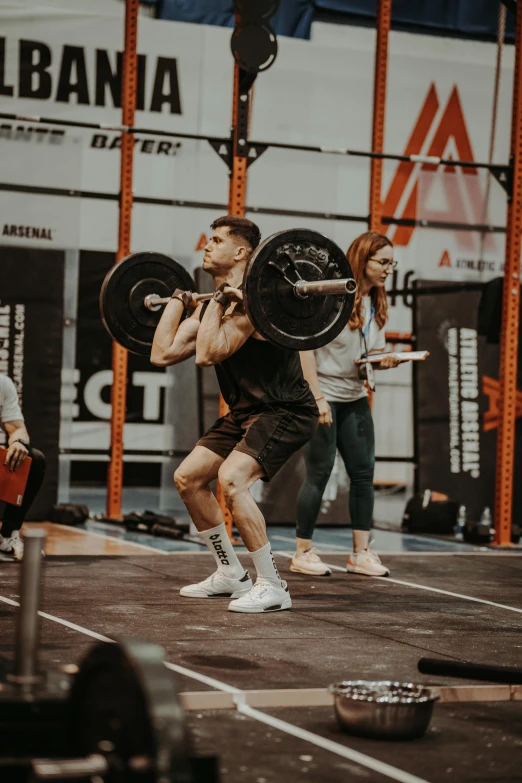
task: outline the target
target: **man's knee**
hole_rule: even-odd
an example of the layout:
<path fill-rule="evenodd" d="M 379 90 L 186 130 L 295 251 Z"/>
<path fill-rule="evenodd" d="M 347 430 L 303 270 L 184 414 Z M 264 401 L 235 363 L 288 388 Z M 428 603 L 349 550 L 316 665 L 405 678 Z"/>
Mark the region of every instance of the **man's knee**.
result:
<path fill-rule="evenodd" d="M 221 467 L 218 474 L 218 480 L 227 503 L 233 502 L 236 496 L 247 488 L 246 484 L 238 474 L 238 473 L 225 463 Z"/>
<path fill-rule="evenodd" d="M 182 498 L 186 496 L 194 486 L 194 477 L 190 469 L 181 464 L 174 473 L 174 483 L 179 493 Z"/>

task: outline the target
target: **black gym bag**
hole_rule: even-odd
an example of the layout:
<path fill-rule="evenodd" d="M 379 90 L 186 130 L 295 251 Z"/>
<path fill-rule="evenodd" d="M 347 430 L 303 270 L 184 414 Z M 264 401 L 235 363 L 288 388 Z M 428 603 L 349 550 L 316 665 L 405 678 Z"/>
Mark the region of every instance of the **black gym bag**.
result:
<path fill-rule="evenodd" d="M 49 517 L 51 522 L 73 526 L 81 524 L 89 518 L 89 509 L 86 505 L 82 505 L 70 503 L 65 503 L 61 504 L 57 504 L 52 507 Z"/>
<path fill-rule="evenodd" d="M 421 533 L 445 535 L 453 535 L 457 520 L 459 506 L 457 502 L 449 500 L 447 496 L 437 492 L 426 491 L 415 495 L 408 501 L 403 515 L 401 527 L 402 531 L 408 533 Z"/>

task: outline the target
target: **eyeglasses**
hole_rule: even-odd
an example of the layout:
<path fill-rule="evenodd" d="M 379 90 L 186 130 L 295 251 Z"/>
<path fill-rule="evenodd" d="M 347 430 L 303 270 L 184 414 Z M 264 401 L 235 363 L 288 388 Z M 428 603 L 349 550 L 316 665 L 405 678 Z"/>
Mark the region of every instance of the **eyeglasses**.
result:
<path fill-rule="evenodd" d="M 371 257 L 367 260 L 371 261 L 370 260 L 380 264 L 383 270 L 394 270 L 398 267 L 398 260 L 384 260 Z"/>

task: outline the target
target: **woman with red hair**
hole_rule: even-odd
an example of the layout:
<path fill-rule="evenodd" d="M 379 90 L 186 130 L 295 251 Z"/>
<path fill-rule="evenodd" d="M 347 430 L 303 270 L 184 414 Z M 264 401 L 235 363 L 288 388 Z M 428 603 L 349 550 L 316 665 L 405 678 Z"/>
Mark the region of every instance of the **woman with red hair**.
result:
<path fill-rule="evenodd" d="M 292 571 L 314 575 L 327 575 L 331 571 L 312 548 L 312 539 L 324 491 L 333 468 L 338 447 L 350 480 L 350 496 L 349 505 L 353 534 L 353 552 L 348 559 L 346 571 L 374 576 L 386 576 L 390 573 L 370 547 L 370 538 L 374 501 L 373 483 L 375 459 L 373 423 L 366 385 L 373 389 L 373 367 L 388 369 L 397 366 L 399 362 L 392 354 L 377 364 L 357 364 L 357 360 L 385 349 L 385 327 L 388 309 L 385 285 L 388 276 L 396 266 L 393 245 L 386 236 L 371 230 L 356 238 L 346 253 L 358 286 L 354 306 L 348 325 L 332 342 L 317 350 L 301 353 L 303 372 L 314 394 L 320 413 L 318 430 L 305 449 L 307 475 L 298 495 L 297 514 L 297 548 L 290 567 Z"/>

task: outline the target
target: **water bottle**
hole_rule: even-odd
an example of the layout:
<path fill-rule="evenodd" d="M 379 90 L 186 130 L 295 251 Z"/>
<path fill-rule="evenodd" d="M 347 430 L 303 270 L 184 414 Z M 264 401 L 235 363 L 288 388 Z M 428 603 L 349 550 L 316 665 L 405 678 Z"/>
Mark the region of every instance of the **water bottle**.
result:
<path fill-rule="evenodd" d="M 431 500 L 432 492 L 428 489 L 427 488 L 423 494 L 422 508 L 423 510 L 427 508 Z"/>
<path fill-rule="evenodd" d="M 480 524 L 489 529 L 489 533 L 494 536 L 495 532 L 493 525 L 491 511 L 489 507 L 484 507 L 480 520 Z"/>
<path fill-rule="evenodd" d="M 455 537 L 457 541 L 462 541 L 467 519 L 466 508 L 465 504 L 459 507 L 458 513 L 457 520 L 455 528 Z"/>

